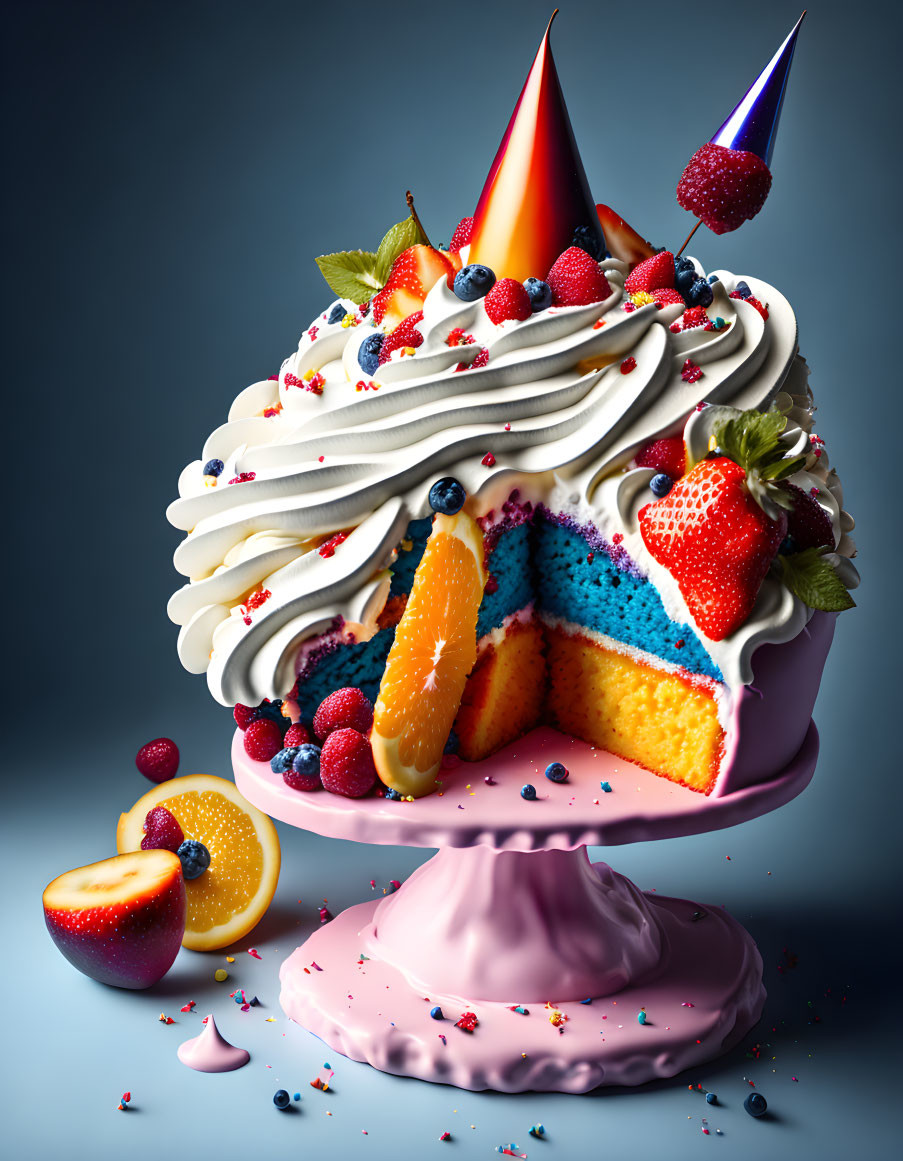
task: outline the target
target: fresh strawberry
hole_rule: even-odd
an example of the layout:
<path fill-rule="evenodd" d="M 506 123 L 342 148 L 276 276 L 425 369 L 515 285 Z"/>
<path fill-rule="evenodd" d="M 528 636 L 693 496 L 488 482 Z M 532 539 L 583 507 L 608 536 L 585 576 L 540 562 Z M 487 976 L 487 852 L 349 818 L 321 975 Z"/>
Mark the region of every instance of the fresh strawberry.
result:
<path fill-rule="evenodd" d="M 164 807 L 158 806 L 151 809 L 146 815 L 143 826 L 145 832 L 140 844 L 142 850 L 159 849 L 165 849 L 176 853 L 184 840 L 184 834 L 180 825 L 172 813 Z"/>
<path fill-rule="evenodd" d="M 346 687 L 335 691 L 326 697 L 318 708 L 313 720 L 314 732 L 322 742 L 334 731 L 343 728 L 351 728 L 361 733 L 369 733 L 373 723 L 373 707 L 370 701 L 358 687 Z"/>
<path fill-rule="evenodd" d="M 323 745 L 320 758 L 320 771 L 323 787 L 330 792 L 352 798 L 358 798 L 370 791 L 377 780 L 377 775 L 369 740 L 354 728 L 339 728 L 330 733 Z"/>
<path fill-rule="evenodd" d="M 614 258 L 635 265 L 652 256 L 655 252 L 655 248 L 645 240 L 610 207 L 603 204 L 597 204 L 596 209 L 608 249 Z"/>
<path fill-rule="evenodd" d="M 299 747 L 310 742 L 310 736 L 304 725 L 300 723 L 295 723 L 289 727 L 283 740 L 283 747 L 288 748 Z"/>
<path fill-rule="evenodd" d="M 659 288 L 650 292 L 653 300 L 663 305 L 679 304 L 684 306 L 684 300 L 680 293 L 675 289 L 667 288 Z"/>
<path fill-rule="evenodd" d="M 677 185 L 677 199 L 680 205 L 700 219 L 717 235 L 737 229 L 743 222 L 752 218 L 760 211 L 770 190 L 772 178 L 769 168 L 756 154 L 709 143 L 698 149 L 690 160 Z"/>
<path fill-rule="evenodd" d="M 456 227 L 449 246 L 449 252 L 457 252 L 463 247 L 470 244 L 472 235 L 474 217 L 463 217 Z"/>
<path fill-rule="evenodd" d="M 642 508 L 639 513 L 640 531 L 649 553 L 674 576 L 689 610 L 699 628 L 713 641 L 721 641 L 746 621 L 754 605 L 760 586 L 787 530 L 787 516 L 782 510 L 774 520 L 764 511 L 746 488 L 746 470 L 723 455 L 700 462 L 663 498 Z"/>
<path fill-rule="evenodd" d="M 700 306 L 696 306 L 685 310 L 680 320 L 681 329 L 685 331 L 687 330 L 705 326 L 710 322 L 709 317 L 704 308 Z"/>
<path fill-rule="evenodd" d="M 545 279 L 553 293 L 553 304 L 566 306 L 587 304 L 603 301 L 611 294 L 611 288 L 598 263 L 583 250 L 577 247 L 569 247 L 554 263 Z"/>
<path fill-rule="evenodd" d="M 426 244 L 416 244 L 401 253 L 392 265 L 385 286 L 373 298 L 371 304 L 373 317 L 376 323 L 386 323 L 393 328 L 407 317 L 421 308 L 429 291 L 441 277 L 454 276 L 455 266 L 448 256 Z"/>
<path fill-rule="evenodd" d="M 640 263 L 628 276 L 625 282 L 625 290 L 631 294 L 643 291 L 649 292 L 665 288 L 673 288 L 675 284 L 675 268 L 673 252 L 661 251 Z"/>
<path fill-rule="evenodd" d="M 792 539 L 794 551 L 825 546 L 832 550 L 835 546 L 835 537 L 832 523 L 828 514 L 815 497 L 788 481 L 783 481 L 779 486 L 791 496 L 793 505 L 788 514 L 787 535 Z"/>
<path fill-rule="evenodd" d="M 658 472 L 667 474 L 672 480 L 677 480 L 684 475 L 686 454 L 683 439 L 679 438 L 665 438 L 654 441 L 642 448 L 635 458 L 637 466 L 651 468 Z"/>
<path fill-rule="evenodd" d="M 145 777 L 158 784 L 170 780 L 177 773 L 180 757 L 178 747 L 171 739 L 163 737 L 147 743 L 139 749 L 135 759 L 136 767 Z"/>
<path fill-rule="evenodd" d="M 496 281 L 484 299 L 484 305 L 487 316 L 495 325 L 508 320 L 524 321 L 532 316 L 532 305 L 528 294 L 522 283 L 510 278 L 504 278 Z"/>
<path fill-rule="evenodd" d="M 417 327 L 423 318 L 423 310 L 418 310 L 407 318 L 388 334 L 380 349 L 378 361 L 379 365 L 383 365 L 389 361 L 393 351 L 409 347 L 416 348 L 423 344 L 423 336 Z"/>

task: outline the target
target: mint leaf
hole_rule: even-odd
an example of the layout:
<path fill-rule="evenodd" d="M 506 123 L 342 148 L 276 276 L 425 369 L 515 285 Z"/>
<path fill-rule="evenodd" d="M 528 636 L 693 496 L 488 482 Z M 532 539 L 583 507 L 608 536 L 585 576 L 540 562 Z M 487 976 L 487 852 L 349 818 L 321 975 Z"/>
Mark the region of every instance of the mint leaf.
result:
<path fill-rule="evenodd" d="M 786 426 L 786 417 L 773 406 L 767 413 L 754 410 L 745 411 L 736 417 L 716 425 L 713 432 L 719 446 L 729 458 L 744 468 L 747 472 L 770 465 L 777 459 L 781 459 L 779 438 Z"/>
<path fill-rule="evenodd" d="M 797 553 L 779 558 L 782 582 L 810 608 L 826 611 L 841 611 L 855 606 L 855 603 L 835 570 L 823 555 L 824 549 L 809 548 Z"/>
<path fill-rule="evenodd" d="M 401 253 L 415 244 L 428 244 L 428 240 L 413 215 L 390 228 L 381 241 L 376 256 L 376 273 L 382 284 L 387 281 L 392 264 Z"/>
<path fill-rule="evenodd" d="M 338 297 L 349 299 L 359 305 L 371 298 L 375 292 L 382 288 L 384 282 L 376 276 L 377 262 L 377 254 L 356 250 L 320 256 L 316 258 L 316 262 L 328 285 Z"/>

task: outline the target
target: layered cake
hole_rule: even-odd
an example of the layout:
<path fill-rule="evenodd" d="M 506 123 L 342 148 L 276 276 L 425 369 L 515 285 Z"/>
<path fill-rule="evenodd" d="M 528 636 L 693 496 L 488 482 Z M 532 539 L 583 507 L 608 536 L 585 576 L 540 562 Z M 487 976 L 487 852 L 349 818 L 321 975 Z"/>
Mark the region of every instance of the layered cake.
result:
<path fill-rule="evenodd" d="M 168 519 L 187 534 L 174 559 L 187 582 L 169 601 L 182 661 L 245 726 L 256 720 L 279 727 L 251 757 L 282 762 L 288 778 L 299 749 L 323 736 L 313 720 L 330 697 L 351 698 L 372 747 L 377 778 L 338 792 L 420 795 L 434 791 L 450 752 L 465 763 L 483 760 L 543 723 L 703 794 L 723 795 L 774 776 L 795 756 L 806 732 L 836 620 L 857 580 L 840 484 L 813 424 L 814 403 L 792 308 L 781 292 L 758 277 L 731 273 L 650 245 L 615 212 L 591 199 L 548 47 L 547 32 L 472 217 L 461 219 L 448 247 L 432 246 L 415 211 L 386 234 L 377 250 L 324 256 L 317 263 L 336 295 L 312 321 L 278 372 L 243 389 L 197 459 L 184 469 Z M 771 179 L 764 159 L 721 138 L 695 154 L 677 194 L 716 234 L 735 227 L 760 209 Z M 721 151 L 741 158 L 730 198 L 709 196 L 723 173 Z M 319 786 L 309 753 L 293 766 L 299 793 Z"/>

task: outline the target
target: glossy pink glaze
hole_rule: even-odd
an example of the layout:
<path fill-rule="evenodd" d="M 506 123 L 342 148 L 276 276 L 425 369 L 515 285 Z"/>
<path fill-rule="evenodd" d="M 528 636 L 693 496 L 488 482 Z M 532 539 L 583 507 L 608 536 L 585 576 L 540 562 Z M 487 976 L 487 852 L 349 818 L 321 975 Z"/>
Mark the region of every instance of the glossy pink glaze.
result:
<path fill-rule="evenodd" d="M 462 763 L 444 773 L 444 791 L 408 803 L 375 797 L 350 800 L 324 791 L 294 792 L 266 764 L 247 757 L 239 730 L 233 740 L 232 759 L 237 787 L 248 800 L 275 818 L 325 836 L 372 843 L 433 847 L 465 847 L 481 844 L 500 850 L 570 849 L 591 845 L 613 845 L 707 832 L 746 821 L 783 805 L 805 789 L 815 768 L 819 737 L 811 719 L 800 750 L 782 770 L 768 770 L 768 779 L 725 795 L 708 797 L 675 784 L 626 761 L 543 726 L 480 763 Z M 561 761 L 571 770 L 568 781 L 558 785 L 544 778 L 545 767 L 552 761 Z M 537 801 L 527 801 L 520 796 L 521 785 L 530 782 L 537 789 Z M 611 793 L 601 791 L 600 781 L 610 782 Z"/>
<path fill-rule="evenodd" d="M 242 1067 L 250 1060 L 249 1052 L 230 1043 L 220 1034 L 212 1014 L 206 1017 L 206 1022 L 200 1034 L 184 1042 L 178 1049 L 178 1058 L 184 1064 L 197 1071 L 216 1073 L 232 1071 Z"/>
<path fill-rule="evenodd" d="M 439 870 L 451 895 L 440 900 L 416 889 L 410 901 L 405 899 L 408 883 L 387 900 L 352 907 L 315 933 L 282 964 L 281 1004 L 288 1015 L 342 1054 L 385 1071 L 477 1090 L 583 1092 L 603 1084 L 636 1084 L 671 1075 L 726 1052 L 755 1024 L 764 1003 L 761 960 L 750 936 L 721 909 L 641 893 L 602 864 L 597 865 L 601 894 L 612 894 L 612 913 L 607 924 L 587 889 L 569 917 L 570 945 L 584 963 L 593 959 L 604 935 L 616 944 L 627 929 L 635 933 L 648 921 L 659 934 L 661 950 L 653 969 L 614 993 L 580 1004 L 573 977 L 568 998 L 554 988 L 534 1002 L 529 998 L 542 974 L 532 961 L 555 956 L 554 931 L 523 931 L 512 945 L 513 928 L 508 915 L 513 893 L 493 892 L 483 884 L 487 859 L 528 861 L 552 882 L 561 868 L 561 851 L 514 855 L 488 851 L 448 851 L 455 863 Z M 404 915 L 407 933 L 398 945 L 403 954 L 431 938 L 430 925 L 435 911 L 463 914 L 475 892 L 486 906 L 476 916 L 466 917 L 460 939 L 447 950 L 448 959 L 461 955 L 445 975 L 449 990 L 412 983 L 402 969 L 379 958 L 380 940 L 367 942 L 389 901 Z M 504 965 L 492 979 L 509 989 L 503 1002 L 472 997 L 457 982 L 477 978 L 476 968 L 497 955 Z M 463 1011 L 475 1012 L 480 1022 L 471 1034 L 454 1026 Z M 568 1017 L 561 1031 L 550 1023 L 546 1000 Z M 566 886 L 587 873 L 575 866 L 564 875 L 562 902 Z M 440 1006 L 446 1018 L 437 1022 L 429 1014 L 434 1005 Z M 520 906 L 528 907 L 529 891 L 517 892 Z M 440 947 L 426 970 L 437 971 Z M 496 886 L 509 872 L 489 874 Z M 645 1008 L 647 1023 L 638 1024 L 639 1009 Z M 515 1005 L 527 1007 L 527 1016 L 510 1010 Z"/>

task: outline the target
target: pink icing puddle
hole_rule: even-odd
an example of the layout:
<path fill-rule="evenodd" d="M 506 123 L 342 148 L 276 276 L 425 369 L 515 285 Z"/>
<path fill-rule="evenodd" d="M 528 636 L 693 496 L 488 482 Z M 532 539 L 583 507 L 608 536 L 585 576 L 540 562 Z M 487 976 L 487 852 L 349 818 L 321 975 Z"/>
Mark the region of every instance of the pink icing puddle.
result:
<path fill-rule="evenodd" d="M 198 1071 L 217 1073 L 235 1070 L 247 1064 L 251 1056 L 247 1050 L 234 1046 L 222 1037 L 212 1015 L 208 1015 L 203 1030 L 198 1036 L 184 1042 L 178 1049 L 178 1057 L 183 1064 Z"/>

